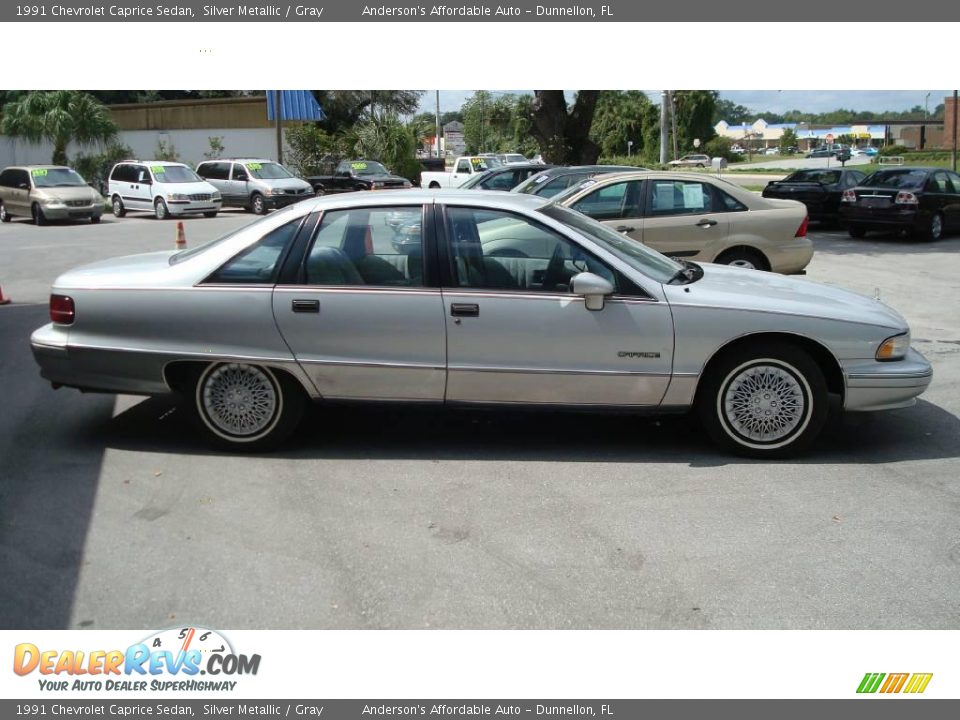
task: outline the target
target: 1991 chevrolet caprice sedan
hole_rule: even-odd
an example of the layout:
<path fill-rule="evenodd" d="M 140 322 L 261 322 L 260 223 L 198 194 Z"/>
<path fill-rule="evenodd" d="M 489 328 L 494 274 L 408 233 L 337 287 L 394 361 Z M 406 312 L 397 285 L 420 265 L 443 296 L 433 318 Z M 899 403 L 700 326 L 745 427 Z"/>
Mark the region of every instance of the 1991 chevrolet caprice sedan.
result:
<path fill-rule="evenodd" d="M 783 457 L 811 443 L 826 421 L 829 394 L 837 394 L 848 412 L 908 407 L 932 380 L 931 365 L 910 346 L 909 327 L 898 313 L 878 301 L 837 288 L 753 270 L 672 260 L 574 211 L 533 196 L 455 191 L 387 191 L 306 200 L 197 249 L 136 255 L 88 265 L 62 275 L 52 288 L 49 323 L 32 334 L 32 348 L 43 375 L 56 386 L 129 394 L 181 393 L 213 441 L 238 449 L 265 449 L 284 439 L 298 423 L 305 401 L 394 401 L 671 412 L 696 410 L 713 439 L 735 452 L 760 457 Z"/>

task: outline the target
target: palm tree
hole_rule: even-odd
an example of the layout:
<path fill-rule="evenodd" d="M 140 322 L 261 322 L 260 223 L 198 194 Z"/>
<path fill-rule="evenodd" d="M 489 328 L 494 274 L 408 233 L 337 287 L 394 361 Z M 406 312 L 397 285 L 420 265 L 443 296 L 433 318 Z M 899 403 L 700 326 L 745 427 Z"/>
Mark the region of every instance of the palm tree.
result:
<path fill-rule="evenodd" d="M 20 137 L 32 144 L 50 142 L 54 147 L 52 164 L 67 165 L 66 149 L 70 142 L 86 145 L 105 142 L 113 138 L 117 132 L 117 127 L 112 120 L 106 107 L 92 96 L 84 92 L 69 90 L 53 91 L 35 91 L 4 106 L 0 133 L 12 137 Z"/>

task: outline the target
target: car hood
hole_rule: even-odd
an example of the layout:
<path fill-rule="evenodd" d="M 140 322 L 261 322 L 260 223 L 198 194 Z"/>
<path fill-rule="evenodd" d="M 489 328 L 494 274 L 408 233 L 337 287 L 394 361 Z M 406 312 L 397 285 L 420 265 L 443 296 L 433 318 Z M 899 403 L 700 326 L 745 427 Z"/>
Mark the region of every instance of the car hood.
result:
<path fill-rule="evenodd" d="M 405 181 L 405 178 L 389 174 L 379 174 L 377 175 L 363 175 L 358 177 L 363 180 L 375 182 L 396 181 Z"/>
<path fill-rule="evenodd" d="M 96 262 L 72 269 L 58 277 L 54 283 L 54 287 L 60 289 L 79 288 L 128 287 L 144 287 L 168 284 L 171 279 L 169 258 L 178 251 L 168 250 L 120 257 Z"/>
<path fill-rule="evenodd" d="M 95 189 L 85 185 L 84 186 L 62 187 L 38 188 L 34 191 L 38 196 L 53 199 L 57 199 L 65 202 L 76 201 L 104 202 L 102 197 Z"/>
<path fill-rule="evenodd" d="M 852 291 L 795 277 L 754 270 L 707 263 L 703 263 L 704 277 L 687 286 L 666 285 L 668 300 L 686 304 L 701 304 L 706 306 L 805 316 L 879 326 L 898 331 L 907 331 L 907 321 L 896 311 L 883 303 L 872 298 Z M 690 288 L 690 293 L 684 292 L 683 287 Z"/>
<path fill-rule="evenodd" d="M 284 178 L 282 179 L 263 179 L 254 181 L 272 189 L 285 190 L 301 190 L 308 189 L 312 191 L 312 186 L 305 181 L 297 178 Z"/>

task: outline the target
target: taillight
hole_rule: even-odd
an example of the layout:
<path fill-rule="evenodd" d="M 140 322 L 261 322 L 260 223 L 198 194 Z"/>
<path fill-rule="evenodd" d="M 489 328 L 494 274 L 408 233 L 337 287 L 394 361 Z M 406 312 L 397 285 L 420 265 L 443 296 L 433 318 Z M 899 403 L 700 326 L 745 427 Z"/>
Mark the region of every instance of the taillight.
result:
<path fill-rule="evenodd" d="M 75 307 L 73 299 L 68 296 L 52 294 L 50 297 L 50 318 L 52 322 L 59 324 L 69 325 L 73 323 L 75 319 Z"/>
<path fill-rule="evenodd" d="M 805 217 L 795 234 L 795 237 L 800 238 L 806 237 L 809 221 L 809 216 L 805 216 Z"/>
<path fill-rule="evenodd" d="M 856 203 L 857 199 L 855 191 L 849 189 L 843 191 L 841 201 L 843 202 Z"/>
<path fill-rule="evenodd" d="M 896 197 L 895 204 L 918 204 L 918 198 L 914 193 L 905 191 L 899 191 Z"/>

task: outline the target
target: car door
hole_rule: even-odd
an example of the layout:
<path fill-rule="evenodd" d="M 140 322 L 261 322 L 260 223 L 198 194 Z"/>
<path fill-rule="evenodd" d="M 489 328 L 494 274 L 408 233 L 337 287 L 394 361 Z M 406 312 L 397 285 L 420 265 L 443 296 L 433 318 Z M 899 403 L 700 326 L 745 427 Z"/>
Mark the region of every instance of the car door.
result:
<path fill-rule="evenodd" d="M 324 212 L 311 235 L 296 276 L 276 286 L 273 303 L 275 319 L 289 347 L 322 396 L 327 399 L 443 402 L 446 377 L 446 334 L 441 291 L 424 267 L 423 237 L 424 215 L 433 212 L 418 205 L 358 207 Z M 388 220 L 402 223 L 405 228 L 403 253 L 396 250 Z M 420 231 L 420 243 L 415 242 L 417 227 Z"/>
<path fill-rule="evenodd" d="M 465 182 L 472 174 L 470 161 L 466 158 L 462 158 L 458 160 L 450 179 L 450 187 L 457 187 Z"/>
<path fill-rule="evenodd" d="M 11 200 L 8 206 L 8 212 L 14 215 L 23 216 L 29 216 L 31 213 L 30 200 L 30 195 L 32 184 L 30 176 L 28 171 L 23 169 L 13 170 L 13 185 L 10 194 Z"/>
<path fill-rule="evenodd" d="M 230 202 L 234 205 L 247 206 L 250 201 L 249 172 L 243 164 L 234 162 L 230 170 L 230 179 L 225 183 L 230 194 Z"/>
<path fill-rule="evenodd" d="M 126 193 L 124 197 L 124 203 L 129 209 L 153 211 L 152 194 L 153 179 L 146 165 L 132 165 L 131 179 L 127 184 Z"/>
<path fill-rule="evenodd" d="M 670 380 L 674 332 L 669 306 L 629 286 L 619 274 L 570 237 L 525 215 L 471 207 L 450 206 L 443 208 L 441 262 L 445 272 L 443 302 L 447 328 L 448 368 L 446 398 L 448 402 L 598 406 L 655 406 L 660 403 Z M 617 288 L 600 311 L 587 310 L 583 298 L 571 293 L 571 277 L 586 270 L 607 279 Z M 516 242 L 515 252 L 507 252 L 511 241 Z"/>
<path fill-rule="evenodd" d="M 956 173 L 947 171 L 947 175 L 949 183 L 948 187 L 949 193 L 947 201 L 944 206 L 945 217 L 948 223 L 947 228 L 951 231 L 955 231 L 960 230 L 960 176 Z"/>
<path fill-rule="evenodd" d="M 711 188 L 706 182 L 692 179 L 652 178 L 646 182 L 645 215 L 642 225 L 642 241 L 650 247 L 668 256 L 713 261 L 725 241 L 729 231 L 729 220 L 725 212 L 718 211 Z"/>

